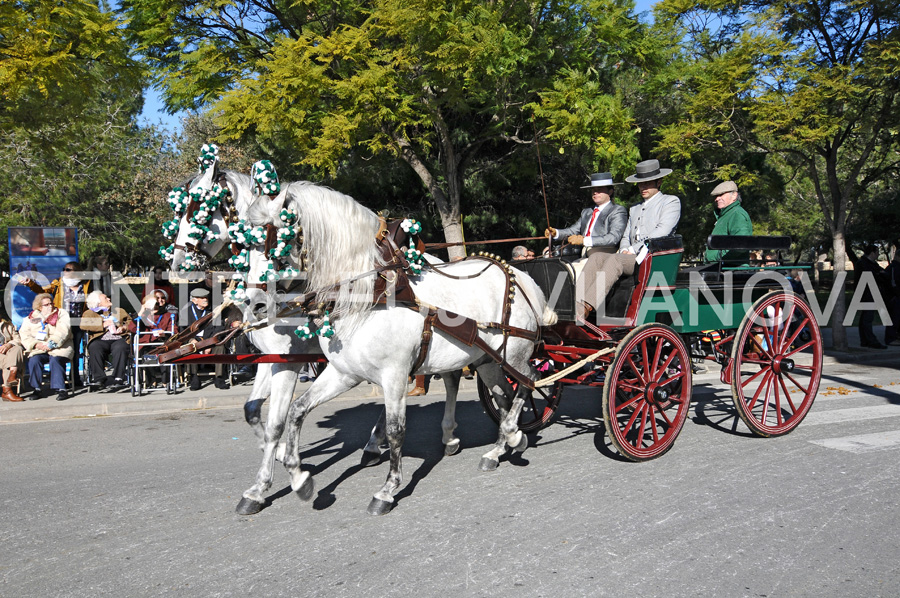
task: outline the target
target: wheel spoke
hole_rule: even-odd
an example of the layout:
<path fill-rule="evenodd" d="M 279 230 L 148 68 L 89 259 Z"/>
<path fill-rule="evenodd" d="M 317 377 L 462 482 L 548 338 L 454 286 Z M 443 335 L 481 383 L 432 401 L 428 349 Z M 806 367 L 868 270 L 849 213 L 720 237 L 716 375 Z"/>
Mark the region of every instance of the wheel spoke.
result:
<path fill-rule="evenodd" d="M 632 428 L 637 417 L 643 410 L 644 406 L 642 404 L 640 407 L 634 410 L 626 425 L 622 428 L 625 430 L 628 430 Z"/>
<path fill-rule="evenodd" d="M 763 348 L 759 341 L 753 333 L 752 330 L 749 336 L 748 340 L 758 348 L 761 353 L 765 355 L 771 360 L 773 359 L 773 356 L 767 349 Z"/>
<path fill-rule="evenodd" d="M 789 345 L 785 344 L 785 340 L 790 330 L 790 323 L 793 317 L 795 309 L 795 304 L 792 302 L 790 302 L 790 310 L 787 315 L 783 320 L 784 328 L 783 332 L 779 341 L 779 349 Z M 782 313 L 784 313 L 783 306 L 782 308 Z"/>
<path fill-rule="evenodd" d="M 796 328 L 794 332 L 791 336 L 786 342 L 781 345 L 785 348 L 790 348 L 791 345 L 804 328 L 809 321 L 809 318 L 805 318 Z"/>
<path fill-rule="evenodd" d="M 643 360 L 645 378 L 646 382 L 652 379 L 652 369 L 648 372 L 648 365 L 653 366 L 650 363 L 648 355 L 647 343 L 645 339 L 641 343 L 641 352 Z"/>
<path fill-rule="evenodd" d="M 794 413 L 798 410 L 791 399 L 791 396 L 782 376 L 779 376 L 778 379 L 781 387 L 784 393 L 784 396 L 787 402 L 791 409 L 791 412 Z"/>
<path fill-rule="evenodd" d="M 758 399 L 761 392 L 767 385 L 769 378 L 772 374 L 771 370 L 767 369 L 762 371 L 765 371 L 765 375 L 760 385 L 757 389 L 751 401 L 747 406 L 749 411 L 753 409 Z"/>
<path fill-rule="evenodd" d="M 642 398 L 642 391 L 638 391 L 638 392 L 631 396 L 626 398 L 628 399 L 624 402 L 619 402 L 614 408 L 614 413 L 617 415 L 622 411 L 631 407 L 638 401 Z"/>
<path fill-rule="evenodd" d="M 765 398 L 762 405 L 762 413 L 759 421 L 763 423 L 766 421 L 769 407 L 771 402 L 771 388 L 773 384 L 775 375 L 773 371 L 769 377 L 768 376 L 765 385 L 766 390 L 765 394 Z"/>
<path fill-rule="evenodd" d="M 647 422 L 647 413 L 650 407 L 648 402 L 647 404 L 646 401 L 641 410 L 641 421 L 637 438 L 636 439 L 636 446 L 640 448 L 644 443 L 644 438 L 645 430 Z"/>
<path fill-rule="evenodd" d="M 665 362 L 661 366 L 654 377 L 653 381 L 658 382 L 676 356 L 676 352 L 673 350 L 669 355 Z"/>
<path fill-rule="evenodd" d="M 779 426 L 783 424 L 779 386 L 779 382 L 781 381 L 781 377 L 776 373 L 773 378 L 774 398 L 774 406 L 777 424 Z M 765 416 L 762 422 L 765 423 Z"/>
<path fill-rule="evenodd" d="M 653 443 L 655 444 L 659 442 L 660 436 L 655 415 L 656 415 L 657 411 L 652 405 L 648 403 L 649 418 L 650 422 L 650 427 L 653 439 Z"/>
<path fill-rule="evenodd" d="M 794 377 L 789 374 L 785 374 L 792 383 L 796 386 L 803 392 L 805 396 L 809 391 L 808 387 L 804 388 Z"/>
<path fill-rule="evenodd" d="M 637 367 L 634 363 L 631 355 L 628 355 L 626 362 L 631 368 L 632 372 L 639 378 L 642 384 L 647 385 L 648 379 L 644 377 Z"/>
<path fill-rule="evenodd" d="M 652 362 L 650 363 L 651 367 L 649 378 L 654 381 L 658 380 L 658 372 L 664 368 L 656 369 L 658 367 L 662 349 L 662 345 L 664 340 L 661 336 L 657 341 L 654 356 Z"/>
<path fill-rule="evenodd" d="M 761 369 L 758 371 L 741 383 L 742 388 L 751 382 L 760 375 L 771 370 L 766 368 L 767 369 Z"/>
<path fill-rule="evenodd" d="M 815 344 L 815 340 L 811 340 L 811 341 L 802 346 L 797 348 L 790 352 L 785 354 L 785 356 L 790 356 L 795 354 Z"/>

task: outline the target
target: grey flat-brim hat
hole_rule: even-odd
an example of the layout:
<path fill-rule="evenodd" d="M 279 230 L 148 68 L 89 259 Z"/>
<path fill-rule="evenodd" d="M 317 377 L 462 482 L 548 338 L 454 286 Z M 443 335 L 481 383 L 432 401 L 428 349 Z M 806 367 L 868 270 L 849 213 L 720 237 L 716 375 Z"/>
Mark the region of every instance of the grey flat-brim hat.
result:
<path fill-rule="evenodd" d="M 200 298 L 209 297 L 210 293 L 209 289 L 199 288 L 195 288 L 190 292 L 190 296 L 196 298 Z"/>
<path fill-rule="evenodd" d="M 729 180 L 720 183 L 711 191 L 710 196 L 716 197 L 725 193 L 732 192 L 737 192 L 738 188 L 735 182 Z"/>
<path fill-rule="evenodd" d="M 667 168 L 660 168 L 658 160 L 647 160 L 641 162 L 636 165 L 636 174 L 626 178 L 626 182 L 631 183 L 636 183 L 649 181 L 659 179 L 672 173 L 672 170 Z"/>
<path fill-rule="evenodd" d="M 605 172 L 607 173 L 597 173 L 590 175 L 590 185 L 580 187 L 583 189 L 595 187 L 604 187 L 620 185 L 624 183 L 614 183 L 611 173 Z"/>

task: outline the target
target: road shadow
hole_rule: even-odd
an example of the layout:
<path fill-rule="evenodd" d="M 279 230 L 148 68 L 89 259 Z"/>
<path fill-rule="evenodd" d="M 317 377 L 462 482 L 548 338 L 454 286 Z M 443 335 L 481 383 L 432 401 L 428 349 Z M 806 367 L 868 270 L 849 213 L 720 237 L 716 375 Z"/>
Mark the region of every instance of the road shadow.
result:
<path fill-rule="evenodd" d="M 705 426 L 736 436 L 750 438 L 757 436 L 745 428 L 739 429 L 741 421 L 730 395 L 730 391 L 726 390 L 721 384 L 711 384 L 703 383 L 694 385 L 692 402 L 694 409 L 694 415 L 691 419 L 693 423 Z"/>
<path fill-rule="evenodd" d="M 328 436 L 305 446 L 300 455 L 304 463 L 303 468 L 316 477 L 334 467 L 344 465 L 343 471 L 327 485 L 317 490 L 312 506 L 316 510 L 326 510 L 338 500 L 340 485 L 368 467 L 359 463 L 362 452 L 383 409 L 381 401 L 357 404 L 338 410 L 316 421 L 314 426 L 331 431 Z M 412 495 L 419 482 L 425 478 L 444 457 L 441 424 L 444 412 L 444 401 L 418 405 L 408 405 L 406 410 L 407 428 L 403 448 L 403 456 L 422 460 L 395 496 L 394 508 L 405 498 Z M 497 439 L 497 427 L 484 412 L 479 403 L 474 401 L 458 401 L 456 410 L 457 428 L 456 435 L 460 440 L 460 450 L 454 457 L 474 449 L 485 449 Z M 264 508 L 293 492 L 288 486 L 265 499 Z M 378 463 L 370 466 L 383 466 L 389 459 L 389 451 L 384 449 Z M 528 464 L 520 456 L 505 459 L 515 465 Z M 373 486 L 372 494 L 379 489 Z"/>

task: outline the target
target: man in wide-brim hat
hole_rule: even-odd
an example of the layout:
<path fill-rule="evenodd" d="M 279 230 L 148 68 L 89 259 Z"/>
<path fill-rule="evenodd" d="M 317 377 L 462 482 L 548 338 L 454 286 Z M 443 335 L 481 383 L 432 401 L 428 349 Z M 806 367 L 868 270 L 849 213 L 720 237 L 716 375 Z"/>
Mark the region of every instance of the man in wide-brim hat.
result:
<path fill-rule="evenodd" d="M 635 174 L 626 178 L 626 182 L 636 183 L 642 198 L 642 202 L 631 207 L 625 230 L 620 242 L 618 253 L 602 256 L 602 263 L 597 273 L 595 289 L 591 295 L 586 292 L 585 301 L 591 306 L 603 302 L 610 289 L 621 275 L 633 275 L 636 265 L 645 259 L 649 239 L 669 236 L 673 234 L 680 218 L 681 207 L 679 197 L 663 194 L 660 190 L 660 180 L 671 173 L 672 169 L 660 168 L 658 160 L 646 160 L 637 164 Z"/>
<path fill-rule="evenodd" d="M 580 275 L 578 288 L 585 288 L 584 298 L 588 298 L 596 293 L 597 273 L 602 263 L 600 256 L 615 253 L 626 227 L 627 213 L 625 208 L 613 202 L 615 187 L 623 184 L 614 182 L 610 172 L 591 174 L 589 184 L 580 188 L 591 190 L 591 197 L 594 205 L 583 210 L 578 222 L 570 227 L 558 230 L 551 227 L 545 230 L 545 236 L 555 239 L 567 238 L 570 245 L 585 246 L 588 259 Z M 581 321 L 593 307 L 592 303 L 583 299 L 579 299 L 577 318 Z"/>

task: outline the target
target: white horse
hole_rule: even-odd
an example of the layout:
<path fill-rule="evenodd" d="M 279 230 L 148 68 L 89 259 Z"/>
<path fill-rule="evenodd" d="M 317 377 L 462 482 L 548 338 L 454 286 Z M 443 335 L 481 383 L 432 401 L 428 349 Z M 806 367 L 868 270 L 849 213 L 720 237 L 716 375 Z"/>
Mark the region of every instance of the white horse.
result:
<path fill-rule="evenodd" d="M 411 372 L 419 354 L 426 317 L 422 312 L 399 305 L 372 305 L 375 275 L 366 275 L 382 264 L 375 239 L 381 225 L 378 216 L 346 195 L 308 183 L 292 183 L 274 202 L 254 205 L 249 212 L 252 224 L 277 223 L 272 216 L 286 205 L 299 213 L 307 256 L 309 289 L 323 299 L 336 293 L 333 311 L 335 336 L 319 340 L 330 365 L 288 410 L 287 443 L 283 462 L 291 478 L 291 486 L 301 499 L 310 500 L 315 487 L 309 471 L 302 470 L 299 452 L 299 435 L 304 419 L 311 409 L 366 381 L 380 385 L 384 391 L 387 439 L 390 449 L 390 471 L 382 488 L 374 496 L 367 511 L 380 515 L 392 509 L 393 495 L 402 482 L 401 449 L 404 437 L 407 379 L 410 374 L 452 373 L 471 363 L 492 391 L 504 417 L 496 446 L 482 457 L 482 470 L 495 469 L 507 446 L 524 451 L 528 441 L 516 424 L 523 404 L 524 384 L 511 402 L 513 391 L 502 370 L 483 350 L 459 341 L 437 327 L 423 363 L 415 372 Z M 510 315 L 507 325 L 536 333 L 540 326 L 554 324 L 556 317 L 539 288 L 525 273 L 512 269 L 515 280 L 513 299 L 508 299 L 507 274 L 502 266 L 477 259 L 443 265 L 441 273 L 428 268 L 410 280 L 421 305 L 438 307 L 445 324 L 457 314 L 480 323 L 501 322 L 507 302 Z M 495 352 L 503 353 L 508 364 L 531 379 L 536 375 L 529 361 L 536 341 L 514 335 L 505 337 L 500 328 L 479 325 L 476 336 Z M 258 500 L 245 494 L 241 502 Z M 352 285 L 342 283 L 352 278 Z"/>
<path fill-rule="evenodd" d="M 244 405 L 245 419 L 257 436 L 263 459 L 254 484 L 243 493 L 243 498 L 237 508 L 238 514 L 258 513 L 265 501 L 264 496 L 272 485 L 274 462 L 282 459 L 285 444 L 281 441 L 287 412 L 303 363 L 259 363 L 251 392 Z M 290 318 L 275 317 L 285 305 L 276 294 L 275 285 L 269 285 L 268 290 L 252 285 L 246 289 L 247 300 L 242 309 L 244 321 L 252 325 L 247 333 L 249 341 L 262 352 L 268 354 L 322 354 L 317 339 L 301 340 L 292 332 L 306 317 L 299 313 Z M 182 217 L 171 263 L 172 270 L 178 270 L 185 261 L 189 252 L 198 250 L 205 256 L 214 258 L 228 243 L 227 224 L 222 209 L 218 208 L 211 213 L 208 228 L 216 233 L 214 239 L 204 239 L 188 247 L 192 239 L 186 235 L 191 229 L 187 213 Z M 452 455 L 459 451 L 459 439 L 453 434 L 456 428 L 455 407 L 461 374 L 458 370 L 442 376 L 446 392 L 445 409 L 441 424 L 446 456 Z M 238 219 L 246 219 L 250 202 L 256 198 L 252 190 L 252 178 L 226 169 L 224 180 L 234 197 L 234 206 Z M 386 445 L 385 417 L 383 411 L 363 451 L 360 463 L 365 466 L 375 465 L 381 461 L 381 447 Z M 189 192 L 200 193 L 210 189 L 219 177 L 214 165 L 186 185 Z M 268 261 L 262 250 L 251 248 L 247 280 L 259 280 Z M 299 252 L 293 251 L 285 258 L 289 266 L 299 270 Z M 261 408 L 269 398 L 269 408 L 265 426 L 261 422 Z M 276 210 L 272 220 L 280 223 Z M 259 206 L 268 206 L 267 200 L 261 200 Z M 283 201 L 276 200 L 271 205 L 282 205 Z"/>

